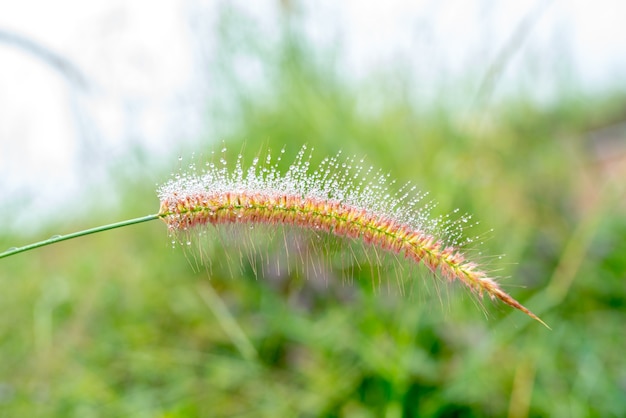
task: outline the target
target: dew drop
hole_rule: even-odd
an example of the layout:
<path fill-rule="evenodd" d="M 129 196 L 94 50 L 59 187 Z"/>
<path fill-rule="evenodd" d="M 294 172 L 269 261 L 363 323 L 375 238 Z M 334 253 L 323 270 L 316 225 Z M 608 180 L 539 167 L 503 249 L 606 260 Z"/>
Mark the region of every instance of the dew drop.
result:
<path fill-rule="evenodd" d="M 187 241 L 186 244 L 188 246 L 192 245 L 191 244 L 191 241 Z"/>
<path fill-rule="evenodd" d="M 50 237 L 51 241 L 53 239 L 57 239 L 61 237 L 62 236 L 57 234 Z"/>

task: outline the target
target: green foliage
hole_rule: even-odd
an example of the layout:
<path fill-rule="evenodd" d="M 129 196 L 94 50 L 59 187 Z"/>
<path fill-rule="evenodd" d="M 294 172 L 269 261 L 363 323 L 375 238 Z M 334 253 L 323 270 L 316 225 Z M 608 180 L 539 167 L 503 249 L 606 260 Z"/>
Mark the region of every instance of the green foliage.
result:
<path fill-rule="evenodd" d="M 253 156 L 262 148 L 287 149 L 286 162 L 306 143 L 315 147 L 319 158 L 342 149 L 348 154 L 365 155 L 370 163 L 388 171 L 401 183 L 410 179 L 432 195 L 443 213 L 457 207 L 474 214 L 481 224 L 468 233 L 486 237 L 476 250 L 488 255 L 507 254 L 491 263 L 508 291 L 553 327 L 552 332 L 502 304 L 476 301 L 457 286 L 416 284 L 407 295 L 399 295 L 392 280 L 374 288 L 365 271 L 349 283 L 286 273 L 257 278 L 248 263 L 214 245 L 202 251 L 209 268 L 196 268 L 198 252 L 171 247 L 163 225 L 153 222 L 82 238 L 2 260 L 0 264 L 0 307 L 0 414 L 8 416 L 151 416 L 174 417 L 205 416 L 408 416 L 603 416 L 626 416 L 626 367 L 622 358 L 626 317 L 626 224 L 617 186 L 589 169 L 594 158 L 584 147 L 586 127 L 611 118 L 613 99 L 582 108 L 567 101 L 545 110 L 520 97 L 498 110 L 484 109 L 468 116 L 437 103 L 432 109 L 407 96 L 405 85 L 365 96 L 385 104 L 368 110 L 361 91 L 341 80 L 329 63 L 317 58 L 301 39 L 289 40 L 263 61 L 270 78 L 270 96 L 241 88 L 231 79 L 237 122 L 224 140 L 231 151 Z M 121 177 L 118 192 L 124 208 L 120 213 L 96 213 L 68 230 L 156 212 L 157 203 L 147 178 L 132 172 L 133 182 Z M 224 326 L 225 317 L 202 296 L 210 285 L 257 353 L 245 356 Z M 27 241 L 24 237 L 0 237 L 5 246 Z M 431 281 L 427 272 L 417 273 L 417 280 Z M 200 142 L 194 146 L 203 151 L 214 146 Z"/>

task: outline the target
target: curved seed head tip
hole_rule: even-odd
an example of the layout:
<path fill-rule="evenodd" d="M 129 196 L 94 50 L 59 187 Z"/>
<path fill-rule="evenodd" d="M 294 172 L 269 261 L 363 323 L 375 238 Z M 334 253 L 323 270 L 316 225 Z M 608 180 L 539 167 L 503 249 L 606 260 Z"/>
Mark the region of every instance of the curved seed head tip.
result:
<path fill-rule="evenodd" d="M 310 155 L 304 146 L 287 171 L 282 172 L 269 154 L 265 159 L 255 159 L 250 167 L 244 170 L 241 156 L 232 170 L 223 158 L 217 163 L 208 163 L 204 170 L 198 172 L 192 164 L 189 172 L 180 172 L 158 189 L 160 208 L 159 214 L 172 233 L 206 225 L 243 224 L 257 224 L 291 226 L 360 241 L 393 254 L 402 255 L 414 263 L 422 264 L 450 281 L 459 280 L 479 296 L 484 292 L 523 312 L 547 326 L 543 321 L 503 291 L 475 262 L 468 260 L 460 248 L 470 240 L 461 238 L 469 216 L 453 220 L 448 216 L 432 218 L 430 211 L 435 207 L 431 202 L 424 205 L 421 201 L 426 194 L 416 193 L 413 185 L 404 185 L 396 194 L 391 191 L 389 176 L 362 164 L 362 160 L 331 158 L 325 159 L 315 171 L 310 168 Z"/>
<path fill-rule="evenodd" d="M 500 289 L 498 288 L 493 291 L 492 296 L 499 299 L 508 305 L 516 309 L 517 309 L 526 314 L 543 325 L 547 328 L 551 330 L 551 327 L 548 325 L 536 315 L 522 305 L 516 300 Z"/>

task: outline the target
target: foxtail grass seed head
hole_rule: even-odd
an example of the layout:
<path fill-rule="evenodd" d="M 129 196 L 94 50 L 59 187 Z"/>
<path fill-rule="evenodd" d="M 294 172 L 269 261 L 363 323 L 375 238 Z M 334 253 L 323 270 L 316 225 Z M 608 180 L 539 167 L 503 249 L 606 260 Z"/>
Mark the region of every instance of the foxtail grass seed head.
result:
<path fill-rule="evenodd" d="M 393 193 L 394 181 L 390 180 L 389 175 L 365 165 L 363 159 L 345 158 L 340 155 L 324 159 L 316 169 L 311 168 L 311 154 L 305 145 L 285 173 L 279 169 L 284 148 L 275 159 L 269 152 L 263 160 L 256 157 L 248 168 L 244 168 L 241 155 L 237 160 L 235 167 L 231 168 L 222 153 L 217 162 L 209 162 L 200 170 L 192 164 L 188 172 L 180 172 L 158 189 L 160 204 L 159 216 L 164 220 L 172 234 L 185 233 L 206 225 L 256 224 L 270 226 L 288 226 L 325 233 L 342 238 L 352 239 L 407 259 L 410 263 L 421 264 L 450 281 L 459 280 L 480 298 L 486 293 L 492 299 L 498 299 L 545 325 L 543 321 L 502 290 L 494 279 L 477 263 L 468 259 L 461 249 L 472 240 L 462 236 L 463 226 L 470 220 L 470 216 L 460 216 L 455 220 L 449 216 L 431 217 L 432 203 L 424 203 L 426 194 L 418 192 L 415 186 L 406 184 Z"/>

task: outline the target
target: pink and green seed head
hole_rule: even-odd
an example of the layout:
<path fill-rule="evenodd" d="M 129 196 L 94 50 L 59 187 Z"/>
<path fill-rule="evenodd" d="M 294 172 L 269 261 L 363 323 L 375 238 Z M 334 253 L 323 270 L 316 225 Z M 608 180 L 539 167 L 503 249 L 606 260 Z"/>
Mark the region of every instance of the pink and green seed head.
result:
<path fill-rule="evenodd" d="M 430 205 L 419 205 L 424 195 L 416 193 L 413 186 L 405 185 L 395 197 L 389 192 L 388 177 L 380 172 L 373 174 L 373 168 L 365 169 L 352 158 L 341 163 L 337 157 L 324 160 L 316 171 L 310 172 L 309 167 L 310 154 L 303 148 L 287 172 L 283 174 L 268 156 L 262 165 L 257 158 L 245 173 L 239 159 L 233 172 L 228 169 L 225 160 L 221 159 L 219 164 L 209 163 L 204 171 L 180 174 L 159 189 L 161 203 L 160 214 L 171 231 L 184 231 L 209 224 L 214 225 L 244 223 L 292 226 L 324 232 L 344 238 L 359 240 L 386 251 L 404 256 L 417 264 L 424 263 L 432 272 L 437 272 L 450 281 L 459 280 L 481 297 L 485 291 L 492 299 L 498 299 L 543 323 L 539 318 L 500 289 L 497 283 L 458 250 L 461 238 L 459 222 L 466 222 L 467 218 L 462 216 L 458 222 L 446 222 L 429 216 Z"/>

